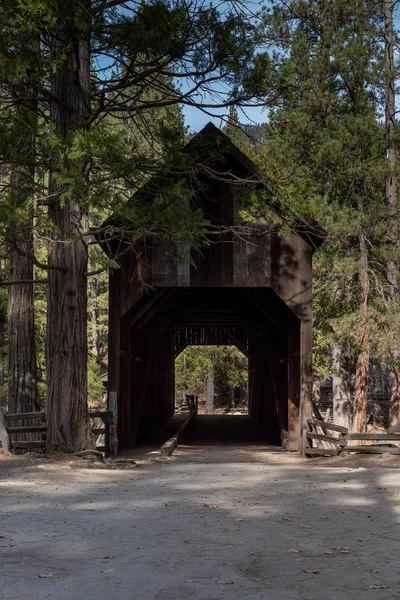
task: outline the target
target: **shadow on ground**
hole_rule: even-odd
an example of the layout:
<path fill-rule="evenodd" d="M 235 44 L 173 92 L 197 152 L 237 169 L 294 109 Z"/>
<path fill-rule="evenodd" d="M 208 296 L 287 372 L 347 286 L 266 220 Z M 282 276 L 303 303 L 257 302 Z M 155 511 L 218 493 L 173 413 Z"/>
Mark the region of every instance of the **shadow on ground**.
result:
<path fill-rule="evenodd" d="M 152 462 L 134 471 L 70 470 L 68 465 L 49 462 L 0 461 L 0 597 L 8 600 L 31 598 L 118 600 L 370 600 L 392 600 L 400 596 L 399 521 L 400 480 L 397 462 L 367 458 L 306 461 L 279 450 L 272 452 L 261 444 L 225 444 L 220 446 L 191 444 L 181 447 L 175 457 L 165 462 Z"/>

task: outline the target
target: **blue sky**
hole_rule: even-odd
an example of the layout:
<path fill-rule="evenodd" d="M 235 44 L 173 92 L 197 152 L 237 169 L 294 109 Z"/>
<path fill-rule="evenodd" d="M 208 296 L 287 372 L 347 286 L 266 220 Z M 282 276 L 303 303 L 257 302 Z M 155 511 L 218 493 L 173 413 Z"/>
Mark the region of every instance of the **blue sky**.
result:
<path fill-rule="evenodd" d="M 214 116 L 207 114 L 196 108 L 188 106 L 184 106 L 183 111 L 185 118 L 185 124 L 189 127 L 191 131 L 196 132 L 203 128 L 210 121 L 220 128 L 225 124 L 219 115 L 226 115 L 228 111 L 227 109 L 216 109 L 208 112 L 212 112 Z M 265 123 L 267 120 L 267 112 L 260 107 L 252 107 L 241 110 L 239 107 L 238 111 L 241 124 L 255 123 Z"/>
<path fill-rule="evenodd" d="M 223 116 L 228 114 L 229 109 L 208 109 L 207 113 L 194 107 L 188 106 L 184 106 L 183 111 L 185 119 L 185 125 L 189 127 L 190 131 L 195 132 L 199 131 L 210 121 L 214 123 L 217 127 L 222 128 L 225 122 Z M 253 107 L 244 109 L 237 108 L 239 116 L 239 120 L 241 124 L 251 124 L 265 123 L 267 120 L 267 112 L 260 107 Z M 241 8 L 248 12 L 248 15 L 253 15 L 258 12 L 265 2 L 265 0 L 242 0 L 242 4 Z M 219 0 L 219 7 L 222 13 L 230 4 L 230 0 Z M 98 61 L 100 67 L 105 67 L 109 61 L 102 56 Z M 188 82 L 180 82 L 183 88 L 188 88 Z M 127 10 L 123 7 L 121 12 L 126 14 Z M 130 2 L 127 0 L 126 4 L 129 6 Z M 208 99 L 212 105 L 212 100 Z"/>

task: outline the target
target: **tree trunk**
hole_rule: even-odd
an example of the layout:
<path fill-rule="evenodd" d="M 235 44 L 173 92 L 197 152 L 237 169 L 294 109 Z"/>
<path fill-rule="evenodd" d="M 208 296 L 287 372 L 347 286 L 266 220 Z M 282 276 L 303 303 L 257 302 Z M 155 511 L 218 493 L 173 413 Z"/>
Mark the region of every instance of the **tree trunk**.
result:
<path fill-rule="evenodd" d="M 353 431 L 361 433 L 366 432 L 367 414 L 367 395 L 369 364 L 369 344 L 368 321 L 369 282 L 368 271 L 368 252 L 364 232 L 361 230 L 359 234 L 359 250 L 360 254 L 359 263 L 359 286 L 360 290 L 359 295 L 360 319 L 359 350 L 356 367 L 355 396 L 355 403 L 353 421 Z M 364 210 L 360 199 L 358 207 L 361 218 Z"/>
<path fill-rule="evenodd" d="M 6 311 L 5 304 L 3 297 L 0 297 L 0 408 L 4 408 L 7 402 L 6 383 L 7 358 L 6 331 L 7 315 Z M 4 262 L 0 257 L 0 271 L 4 269 L 3 262 Z"/>
<path fill-rule="evenodd" d="M 385 23 L 385 118 L 388 173 L 386 183 L 386 198 L 388 213 L 388 223 L 387 227 L 388 239 L 388 257 L 386 263 L 388 310 L 389 314 L 394 314 L 398 308 L 396 306 L 398 291 L 398 275 L 399 263 L 395 256 L 399 238 L 398 212 L 397 207 L 397 157 L 396 146 L 394 142 L 396 108 L 395 103 L 395 78 L 396 80 L 394 57 L 393 4 L 393 0 L 383 0 Z M 391 367 L 388 374 L 389 384 L 389 425 L 394 426 L 400 423 L 400 349 L 395 342 L 391 354 Z"/>
<path fill-rule="evenodd" d="M 34 277 L 34 263 L 33 208 L 35 175 L 34 160 L 36 148 L 37 113 L 38 105 L 39 83 L 35 67 L 34 65 L 25 73 L 24 90 L 24 105 L 16 108 L 16 118 L 21 120 L 21 134 L 15 144 L 17 156 L 11 175 L 11 204 L 17 208 L 16 214 L 25 214 L 26 218 L 12 219 L 9 225 L 8 235 L 9 249 L 9 276 L 12 281 L 32 281 Z M 36 412 L 40 409 L 37 387 L 36 353 L 34 311 L 34 283 L 22 283 L 9 286 L 8 293 L 8 413 Z M 37 54 L 40 42 L 38 36 L 26 40 L 27 49 Z M 34 422 L 21 422 L 21 425 L 37 424 Z"/>
<path fill-rule="evenodd" d="M 214 353 L 210 353 L 210 368 L 208 373 L 206 389 L 206 397 L 205 410 L 205 414 L 212 415 L 214 411 L 214 397 L 215 393 L 214 376 L 215 357 Z"/>
<path fill-rule="evenodd" d="M 92 446 L 87 410 L 87 271 L 88 255 L 86 245 L 79 232 L 87 227 L 87 217 L 84 207 L 88 198 L 86 185 L 70 188 L 66 183 L 62 188 L 57 178 L 61 173 L 53 172 L 50 179 L 50 195 L 52 201 L 49 207 L 49 215 L 55 227 L 49 246 L 49 260 L 46 355 L 47 359 L 47 448 L 52 451 L 76 452 Z M 65 141 L 78 129 L 85 129 L 89 110 L 90 78 L 90 58 L 88 34 L 82 30 L 78 32 L 68 20 L 63 20 L 52 32 L 52 48 L 55 56 L 63 57 L 51 78 L 51 91 L 53 98 L 62 100 L 51 102 L 51 118 L 60 137 Z M 86 181 L 88 169 L 86 161 L 77 164 L 65 159 L 63 167 L 72 177 L 81 177 Z"/>
<path fill-rule="evenodd" d="M 338 341 L 335 341 L 333 347 L 333 419 L 334 423 L 350 428 L 351 426 L 351 393 L 348 369 L 345 362 L 342 349 Z"/>
<path fill-rule="evenodd" d="M 35 335 L 34 312 L 34 283 L 25 283 L 9 286 L 8 294 L 8 413 L 35 412 L 40 410 L 37 386 Z M 11 247 L 10 252 L 10 277 L 12 281 L 25 280 L 32 280 L 34 276 L 34 271 L 32 259 L 26 256 L 21 256 L 16 250 Z M 13 240 L 24 253 L 33 254 L 32 217 L 22 228 L 22 233 L 14 235 Z"/>
<path fill-rule="evenodd" d="M 98 309 L 98 291 L 99 287 L 97 278 L 93 278 L 89 284 L 90 296 L 91 330 L 91 340 L 92 352 L 95 356 L 100 357 L 100 337 L 98 325 L 99 312 Z"/>
<path fill-rule="evenodd" d="M 1 406 L 0 407 L 0 441 L 2 445 L 3 453 L 7 455 L 11 455 L 10 449 L 9 438 L 6 429 L 6 424 L 5 422 L 3 410 Z"/>
<path fill-rule="evenodd" d="M 235 388 L 234 386 L 230 386 L 229 389 L 229 406 L 230 410 L 234 410 L 236 409 L 235 400 Z"/>

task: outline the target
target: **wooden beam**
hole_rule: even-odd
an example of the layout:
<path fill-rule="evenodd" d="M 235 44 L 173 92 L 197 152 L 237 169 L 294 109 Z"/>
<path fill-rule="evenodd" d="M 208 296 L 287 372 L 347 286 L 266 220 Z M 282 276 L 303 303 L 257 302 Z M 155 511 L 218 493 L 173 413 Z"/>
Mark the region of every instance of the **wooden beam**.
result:
<path fill-rule="evenodd" d="M 337 432 L 346 434 L 348 433 L 348 429 L 346 427 L 323 421 L 316 419 L 308 419 L 307 422 L 310 426 L 310 424 L 315 425 L 328 430 L 337 431 Z"/>
<path fill-rule="evenodd" d="M 12 441 L 11 443 L 11 447 L 14 448 L 24 449 L 31 448 L 41 448 L 45 447 L 46 443 L 45 441 Z"/>
<path fill-rule="evenodd" d="M 130 322 L 130 326 L 136 331 L 141 327 L 176 293 L 176 288 L 163 288 L 155 293 L 155 295 L 147 302 L 146 306 L 142 309 L 132 318 Z"/>
<path fill-rule="evenodd" d="M 104 435 L 106 432 L 105 428 L 91 428 L 91 433 L 94 435 Z"/>
<path fill-rule="evenodd" d="M 46 413 L 44 412 L 26 412 L 28 413 L 24 413 L 6 414 L 4 416 L 6 421 L 15 420 L 35 419 L 39 419 L 46 420 Z"/>
<path fill-rule="evenodd" d="M 108 422 L 112 422 L 113 418 L 113 412 L 111 411 L 94 411 L 88 413 L 89 418 L 100 418 L 104 423 Z"/>
<path fill-rule="evenodd" d="M 400 448 L 396 448 L 390 447 L 369 445 L 367 446 L 360 446 L 346 446 L 343 450 L 350 452 L 358 452 L 363 453 L 380 454 L 385 453 L 396 454 L 396 455 L 400 454 Z"/>
<path fill-rule="evenodd" d="M 351 440 L 375 440 L 379 441 L 381 440 L 396 441 L 400 441 L 400 433 L 396 434 L 368 433 L 362 433 L 350 432 L 343 436 L 344 439 Z"/>
<path fill-rule="evenodd" d="M 337 438 L 330 436 L 310 432 L 306 432 L 306 436 L 309 440 L 310 439 L 332 443 L 333 443 L 340 446 L 346 446 L 346 442 L 344 438 Z"/>
<path fill-rule="evenodd" d="M 10 434 L 16 434 L 35 433 L 46 432 L 47 430 L 47 426 L 28 426 L 26 427 L 22 426 L 20 427 L 7 427 L 7 432 Z"/>
<path fill-rule="evenodd" d="M 274 308 L 268 300 L 255 288 L 250 291 L 246 290 L 245 289 L 244 293 L 260 311 L 267 319 L 273 325 L 280 330 L 285 329 L 284 325 L 282 323 L 276 315 L 277 311 L 275 306 Z"/>

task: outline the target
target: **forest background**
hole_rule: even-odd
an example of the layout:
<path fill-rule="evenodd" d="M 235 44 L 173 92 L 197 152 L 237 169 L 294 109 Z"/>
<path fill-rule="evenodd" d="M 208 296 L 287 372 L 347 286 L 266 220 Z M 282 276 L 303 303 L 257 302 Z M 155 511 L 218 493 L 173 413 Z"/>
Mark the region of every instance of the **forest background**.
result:
<path fill-rule="evenodd" d="M 107 365 L 108 271 L 118 267 L 118 260 L 107 261 L 97 242 L 111 213 L 132 224 L 115 232 L 135 248 L 142 238 L 161 235 L 176 240 L 184 239 L 196 250 L 210 243 L 205 217 L 192 208 L 182 212 L 181 187 L 176 183 L 150 205 L 132 204 L 133 193 L 163 165 L 182 173 L 195 169 L 180 150 L 193 133 L 184 122 L 182 106 L 194 107 L 211 117 L 218 113 L 223 130 L 258 166 L 263 177 L 277 189 L 275 201 L 300 219 L 316 219 L 327 232 L 327 240 L 314 258 L 314 378 L 319 383 L 335 375 L 335 420 L 365 432 L 368 416 L 368 389 L 373 371 L 381 373 L 388 391 L 388 422 L 396 425 L 400 420 L 399 206 L 397 185 L 399 132 L 396 116 L 398 25 L 397 2 L 386 0 L 278 0 L 262 3 L 225 2 L 213 9 L 205 2 L 163 1 L 66 0 L 62 6 L 49 0 L 5 0 L 0 7 L 0 158 L 1 285 L 0 290 L 0 403 L 12 413 L 46 407 L 50 414 L 48 447 L 72 451 L 89 445 L 85 401 L 96 402 L 102 394 L 101 365 Z M 248 222 L 271 215 L 266 198 L 250 193 L 241 216 Z M 265 124 L 248 124 L 246 107 L 264 108 Z M 282 232 L 291 224 L 277 219 L 274 224 Z M 204 355 L 199 354 L 193 369 L 200 368 Z"/>

